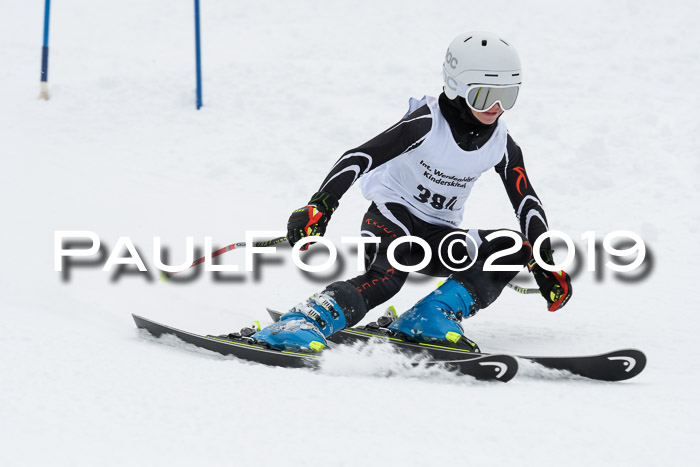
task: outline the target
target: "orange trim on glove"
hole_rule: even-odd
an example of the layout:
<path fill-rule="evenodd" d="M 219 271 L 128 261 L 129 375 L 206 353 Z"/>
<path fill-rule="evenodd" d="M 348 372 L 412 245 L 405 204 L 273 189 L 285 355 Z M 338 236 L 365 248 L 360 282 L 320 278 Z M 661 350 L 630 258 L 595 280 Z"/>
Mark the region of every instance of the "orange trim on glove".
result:
<path fill-rule="evenodd" d="M 311 235 L 311 226 L 315 224 L 322 218 L 323 214 L 322 212 L 317 210 L 316 206 L 309 206 L 308 214 L 309 216 L 309 221 L 305 227 L 304 226 L 304 231 L 308 237 Z"/>
<path fill-rule="evenodd" d="M 561 307 L 567 297 L 569 293 L 569 288 L 565 279 L 567 274 L 563 271 L 555 272 L 557 271 L 550 271 L 557 280 L 563 292 L 561 294 L 559 299 L 550 306 L 548 310 L 551 312 L 555 311 Z"/>

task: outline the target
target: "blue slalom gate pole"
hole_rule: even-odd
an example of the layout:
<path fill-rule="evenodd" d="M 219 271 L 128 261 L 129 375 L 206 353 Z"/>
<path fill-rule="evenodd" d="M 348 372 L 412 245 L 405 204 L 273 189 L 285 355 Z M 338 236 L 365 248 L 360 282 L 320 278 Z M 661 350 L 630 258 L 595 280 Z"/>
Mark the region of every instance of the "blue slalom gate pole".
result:
<path fill-rule="evenodd" d="M 40 98 L 47 100 L 49 99 L 48 86 L 48 67 L 49 45 L 49 29 L 50 7 L 50 0 L 45 0 L 44 30 L 43 37 L 41 68 Z"/>
<path fill-rule="evenodd" d="M 200 17 L 199 0 L 194 0 L 195 14 L 195 38 L 196 60 L 196 105 L 199 110 L 202 106 L 202 84 L 201 61 L 201 51 L 200 28 Z"/>

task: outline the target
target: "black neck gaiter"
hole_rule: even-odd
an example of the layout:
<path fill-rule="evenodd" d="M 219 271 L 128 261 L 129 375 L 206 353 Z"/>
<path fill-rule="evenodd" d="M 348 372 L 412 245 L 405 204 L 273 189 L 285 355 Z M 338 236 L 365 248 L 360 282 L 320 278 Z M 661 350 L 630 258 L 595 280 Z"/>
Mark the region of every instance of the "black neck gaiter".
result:
<path fill-rule="evenodd" d="M 497 125 L 497 121 L 490 125 L 482 124 L 473 114 L 462 97 L 458 97 L 451 101 L 443 92 L 438 99 L 440 110 L 450 127 L 454 138 L 456 142 L 463 150 L 470 151 L 475 150 L 484 145 L 492 135 Z"/>

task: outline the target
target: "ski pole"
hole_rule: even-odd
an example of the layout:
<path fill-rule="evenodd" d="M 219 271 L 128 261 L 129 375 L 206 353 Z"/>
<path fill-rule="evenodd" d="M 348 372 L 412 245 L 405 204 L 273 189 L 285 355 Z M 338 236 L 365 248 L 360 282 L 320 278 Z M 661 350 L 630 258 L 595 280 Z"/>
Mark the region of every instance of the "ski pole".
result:
<path fill-rule="evenodd" d="M 161 271 L 160 278 L 162 281 L 166 282 L 174 275 L 188 270 L 202 263 L 206 260 L 206 255 L 196 260 L 187 268 L 180 271 L 169 273 L 170 272 Z M 212 259 L 222 254 L 235 249 L 239 249 L 248 246 L 246 242 L 237 242 L 231 244 L 216 251 L 211 254 Z M 541 294 L 540 290 L 537 288 L 527 288 L 511 283 L 507 283 L 506 286 L 521 294 Z M 263 247 L 270 246 L 285 242 L 287 241 L 287 237 L 279 237 L 270 240 L 255 242 L 254 241 L 253 246 L 258 247 Z"/>
<path fill-rule="evenodd" d="M 519 293 L 524 294 L 541 294 L 539 288 L 526 288 L 518 285 L 511 282 L 510 282 L 505 285 L 508 287 Z"/>
<path fill-rule="evenodd" d="M 205 256 L 194 261 L 190 266 L 183 270 L 169 273 L 170 272 L 161 271 L 160 278 L 161 281 L 166 282 L 174 275 L 188 270 L 204 262 L 207 257 Z M 214 252 L 210 256 L 212 259 L 226 252 L 239 248 L 243 248 L 247 246 L 247 242 L 236 242 L 238 243 L 233 243 Z M 270 246 L 285 242 L 287 241 L 287 237 L 279 237 L 269 240 L 261 241 L 252 243 L 254 247 L 263 247 Z"/>

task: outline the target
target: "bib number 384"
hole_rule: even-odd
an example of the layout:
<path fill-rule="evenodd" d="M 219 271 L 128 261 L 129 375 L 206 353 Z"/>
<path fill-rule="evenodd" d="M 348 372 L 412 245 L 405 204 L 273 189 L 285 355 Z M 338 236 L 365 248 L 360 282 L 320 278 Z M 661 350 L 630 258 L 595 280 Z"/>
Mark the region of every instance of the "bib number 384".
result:
<path fill-rule="evenodd" d="M 414 196 L 414 198 L 422 203 L 429 203 L 431 207 L 437 210 L 447 209 L 452 211 L 457 200 L 457 196 L 453 196 L 448 202 L 446 196 L 437 193 L 433 193 L 422 185 L 418 185 L 419 194 Z"/>

